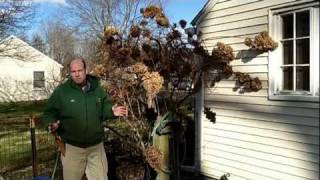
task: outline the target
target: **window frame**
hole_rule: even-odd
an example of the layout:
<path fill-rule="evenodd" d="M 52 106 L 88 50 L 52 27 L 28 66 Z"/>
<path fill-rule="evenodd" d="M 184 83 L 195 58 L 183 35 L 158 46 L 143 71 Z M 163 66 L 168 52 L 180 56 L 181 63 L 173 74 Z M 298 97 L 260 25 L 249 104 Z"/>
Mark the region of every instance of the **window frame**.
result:
<path fill-rule="evenodd" d="M 45 71 L 40 71 L 36 70 L 38 71 L 33 71 L 33 76 L 32 85 L 34 90 L 44 89 L 46 86 L 45 76 L 46 77 Z M 43 80 L 35 80 L 35 73 L 43 73 Z M 40 81 L 38 82 L 42 81 L 41 82 L 43 81 L 43 87 L 35 87 L 35 81 Z"/>
<path fill-rule="evenodd" d="M 269 12 L 269 30 L 271 37 L 279 44 L 278 48 L 271 52 L 269 52 L 269 96 L 268 96 L 270 100 L 281 100 L 300 101 L 304 101 L 319 102 L 319 41 L 319 2 L 316 3 L 304 4 L 287 7 L 272 9 Z M 294 93 L 286 93 L 286 91 L 281 91 L 283 78 L 283 75 L 281 67 L 283 65 L 282 60 L 283 60 L 282 53 L 282 45 L 280 41 L 282 33 L 281 15 L 299 12 L 309 10 L 310 14 L 310 32 L 309 37 L 310 43 L 309 54 L 310 52 L 309 70 L 310 84 L 309 82 L 310 90 L 308 93 L 300 93 L 302 92 Z M 294 51 L 294 57 L 296 52 Z M 294 27 L 295 29 L 295 22 Z"/>

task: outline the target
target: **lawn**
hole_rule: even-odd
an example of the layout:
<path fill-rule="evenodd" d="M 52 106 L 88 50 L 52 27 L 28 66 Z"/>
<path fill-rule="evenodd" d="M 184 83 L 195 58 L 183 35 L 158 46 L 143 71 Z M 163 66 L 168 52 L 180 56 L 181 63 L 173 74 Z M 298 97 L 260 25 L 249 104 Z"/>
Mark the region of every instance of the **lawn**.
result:
<path fill-rule="evenodd" d="M 43 110 L 46 101 L 38 101 L 36 102 L 5 103 L 0 103 L 0 124 L 1 122 L 0 131 L 0 177 L 9 177 L 13 173 L 20 171 L 27 174 L 31 174 L 32 157 L 31 138 L 29 119 L 32 115 L 39 115 Z M 52 160 L 56 151 L 54 145 L 53 136 L 47 133 L 48 132 L 41 128 L 36 128 L 36 136 L 37 158 L 38 163 L 45 162 Z M 27 171 L 22 169 L 29 169 Z"/>
<path fill-rule="evenodd" d="M 28 102 L 16 102 L 0 103 L 0 119 L 1 121 L 1 117 L 9 117 L 22 116 L 36 114 L 40 114 L 44 109 L 46 102 L 47 101 L 30 101 Z"/>

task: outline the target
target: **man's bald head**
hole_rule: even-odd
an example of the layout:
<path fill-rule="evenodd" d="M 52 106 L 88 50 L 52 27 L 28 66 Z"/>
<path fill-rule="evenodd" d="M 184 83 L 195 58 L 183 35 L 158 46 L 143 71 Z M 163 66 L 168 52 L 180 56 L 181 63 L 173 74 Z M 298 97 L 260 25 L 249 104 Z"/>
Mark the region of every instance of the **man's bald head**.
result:
<path fill-rule="evenodd" d="M 76 58 L 72 60 L 69 65 L 69 69 L 72 80 L 77 84 L 81 86 L 85 85 L 86 83 L 86 64 L 84 60 L 85 59 L 80 58 Z"/>
<path fill-rule="evenodd" d="M 75 58 L 71 60 L 68 67 L 69 67 L 69 71 L 70 70 L 71 64 L 76 63 L 77 63 L 81 62 L 83 65 L 84 69 L 86 69 L 86 63 L 84 59 L 82 58 Z"/>

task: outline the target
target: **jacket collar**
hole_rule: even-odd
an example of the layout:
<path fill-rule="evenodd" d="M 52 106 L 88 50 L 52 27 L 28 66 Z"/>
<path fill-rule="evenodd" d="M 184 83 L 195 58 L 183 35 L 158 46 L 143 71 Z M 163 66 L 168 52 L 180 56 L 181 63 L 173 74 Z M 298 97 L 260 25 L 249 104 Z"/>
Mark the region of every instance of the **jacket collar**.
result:
<path fill-rule="evenodd" d="M 93 90 L 97 88 L 99 83 L 99 79 L 97 77 L 90 75 L 86 75 L 86 79 L 89 85 L 87 89 L 86 88 L 86 92 L 92 91 Z M 78 86 L 72 79 L 73 78 L 69 78 L 67 82 L 71 87 L 76 88 L 82 90 L 81 87 Z"/>

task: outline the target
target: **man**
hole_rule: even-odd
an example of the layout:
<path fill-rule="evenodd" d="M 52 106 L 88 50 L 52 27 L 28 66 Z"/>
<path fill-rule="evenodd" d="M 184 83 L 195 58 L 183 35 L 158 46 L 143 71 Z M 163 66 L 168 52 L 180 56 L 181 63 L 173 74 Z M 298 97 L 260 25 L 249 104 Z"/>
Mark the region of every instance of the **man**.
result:
<path fill-rule="evenodd" d="M 80 58 L 76 58 L 70 62 L 69 68 L 71 77 L 70 79 L 56 88 L 48 101 L 47 106 L 43 114 L 42 120 L 45 127 L 49 127 L 50 132 L 56 132 L 65 143 L 65 153 L 61 157 L 63 168 L 63 176 L 65 180 L 81 180 L 84 172 L 89 180 L 108 180 L 107 173 L 108 166 L 103 144 L 104 131 L 103 130 L 102 121 L 115 118 L 117 116 L 126 116 L 128 112 L 126 107 L 122 106 L 113 106 L 108 96 L 100 85 L 98 80 L 95 76 L 86 75 L 86 65 L 84 60 Z"/>

